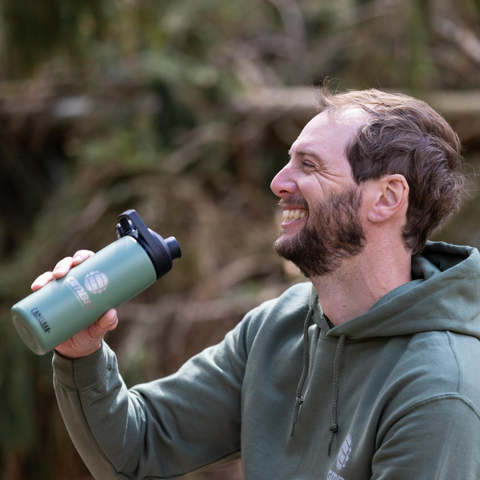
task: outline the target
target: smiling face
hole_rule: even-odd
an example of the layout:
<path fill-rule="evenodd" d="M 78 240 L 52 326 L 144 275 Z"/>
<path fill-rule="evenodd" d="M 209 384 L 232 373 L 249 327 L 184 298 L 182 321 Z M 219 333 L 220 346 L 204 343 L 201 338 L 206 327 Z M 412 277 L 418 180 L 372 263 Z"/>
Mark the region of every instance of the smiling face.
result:
<path fill-rule="evenodd" d="M 271 185 L 272 191 L 281 198 L 280 203 L 283 209 L 282 231 L 274 246 L 279 255 L 293 262 L 307 277 L 324 275 L 332 272 L 339 267 L 343 259 L 356 255 L 362 251 L 365 241 L 365 236 L 359 216 L 362 203 L 362 190 L 353 180 L 351 168 L 345 154 L 347 145 L 353 140 L 356 128 L 365 121 L 357 115 L 344 116 L 342 123 L 332 121 L 325 112 L 318 115 L 308 123 L 290 150 L 290 161 L 274 178 Z"/>

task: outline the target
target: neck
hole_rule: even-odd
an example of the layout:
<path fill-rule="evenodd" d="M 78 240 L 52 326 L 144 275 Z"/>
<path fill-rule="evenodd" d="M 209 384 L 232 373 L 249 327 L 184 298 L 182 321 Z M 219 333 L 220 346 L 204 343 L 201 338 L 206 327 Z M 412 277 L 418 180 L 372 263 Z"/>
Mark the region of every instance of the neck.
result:
<path fill-rule="evenodd" d="M 312 277 L 311 280 L 319 296 L 322 309 L 334 326 L 342 324 L 366 312 L 382 297 L 399 286 L 411 280 L 411 253 L 400 244 L 400 249 L 386 242 L 382 246 L 381 242 L 368 242 L 361 254 L 344 260 L 340 268 L 331 274 L 319 277 Z"/>

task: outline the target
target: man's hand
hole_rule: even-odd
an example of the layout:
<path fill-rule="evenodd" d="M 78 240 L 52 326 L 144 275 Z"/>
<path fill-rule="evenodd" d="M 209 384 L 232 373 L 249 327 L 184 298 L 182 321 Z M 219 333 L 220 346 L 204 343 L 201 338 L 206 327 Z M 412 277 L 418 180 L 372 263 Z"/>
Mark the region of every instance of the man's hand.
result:
<path fill-rule="evenodd" d="M 118 324 L 118 319 L 116 309 L 111 309 L 104 314 L 100 319 L 88 327 L 64 342 L 55 348 L 57 352 L 64 356 L 72 359 L 84 357 L 93 353 L 101 347 L 102 339 L 107 332 L 115 329 Z M 94 252 L 87 250 L 80 250 L 72 257 L 67 257 L 57 263 L 53 271 L 46 272 L 38 277 L 33 283 L 31 287 L 32 291 L 37 291 L 52 281 L 64 277 L 70 269 L 78 265 L 94 254 Z M 67 317 L 64 321 L 68 321 Z"/>

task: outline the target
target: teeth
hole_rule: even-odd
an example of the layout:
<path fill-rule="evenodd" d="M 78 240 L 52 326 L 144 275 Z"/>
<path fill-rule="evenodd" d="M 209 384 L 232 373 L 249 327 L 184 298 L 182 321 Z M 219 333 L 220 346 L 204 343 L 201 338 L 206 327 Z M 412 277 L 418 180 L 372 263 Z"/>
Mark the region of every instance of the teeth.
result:
<path fill-rule="evenodd" d="M 303 210 L 284 210 L 283 213 L 283 220 L 286 221 L 294 221 L 306 217 L 307 213 Z"/>

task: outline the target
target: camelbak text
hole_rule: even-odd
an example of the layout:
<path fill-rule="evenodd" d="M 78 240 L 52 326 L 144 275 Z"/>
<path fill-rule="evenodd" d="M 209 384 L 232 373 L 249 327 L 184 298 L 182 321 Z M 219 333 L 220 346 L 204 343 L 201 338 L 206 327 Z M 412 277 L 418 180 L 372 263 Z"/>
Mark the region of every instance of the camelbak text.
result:
<path fill-rule="evenodd" d="M 50 333 L 50 327 L 48 323 L 41 313 L 38 308 L 35 308 L 31 310 L 31 312 L 34 316 L 42 328 L 45 333 Z"/>
<path fill-rule="evenodd" d="M 89 296 L 83 287 L 78 281 L 75 277 L 70 277 L 65 278 L 65 284 L 69 287 L 83 307 L 89 309 L 93 307 L 93 304 Z"/>

